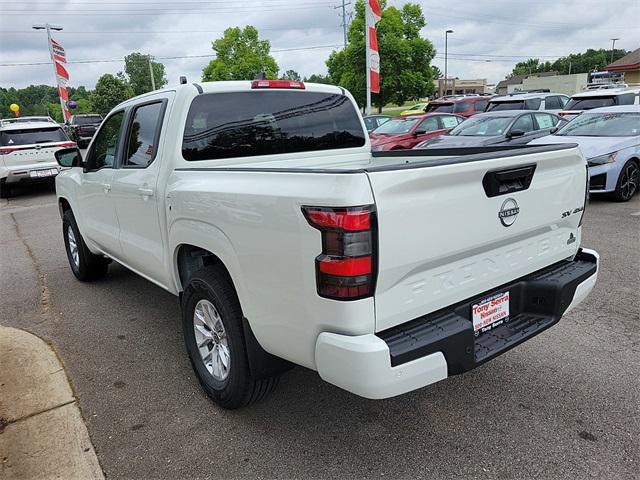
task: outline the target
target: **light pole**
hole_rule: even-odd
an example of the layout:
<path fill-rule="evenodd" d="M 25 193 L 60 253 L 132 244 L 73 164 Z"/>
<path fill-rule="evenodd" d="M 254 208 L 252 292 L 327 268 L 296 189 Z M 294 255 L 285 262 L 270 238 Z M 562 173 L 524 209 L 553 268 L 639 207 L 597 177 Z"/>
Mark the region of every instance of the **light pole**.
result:
<path fill-rule="evenodd" d="M 611 39 L 612 41 L 611 58 L 610 64 L 611 63 L 613 63 L 614 54 L 615 44 L 616 41 L 620 39 L 618 38 L 613 38 Z"/>
<path fill-rule="evenodd" d="M 58 78 L 56 66 L 54 59 L 53 53 L 53 49 L 51 39 L 51 30 L 58 31 L 62 31 L 63 27 L 59 25 L 52 25 L 48 23 L 42 25 L 33 25 L 32 28 L 36 30 L 46 30 L 47 34 L 47 38 L 49 51 L 54 71 L 54 75 L 55 85 L 58 89 Z M 62 112 L 62 117 L 64 122 L 66 120 L 65 115 L 65 106 L 62 97 L 59 98 Z"/>
<path fill-rule="evenodd" d="M 446 95 L 448 83 L 448 34 L 453 33 L 454 33 L 454 31 L 450 29 L 449 29 L 445 31 L 445 63 L 444 80 L 445 86 L 443 94 L 443 96 Z"/>

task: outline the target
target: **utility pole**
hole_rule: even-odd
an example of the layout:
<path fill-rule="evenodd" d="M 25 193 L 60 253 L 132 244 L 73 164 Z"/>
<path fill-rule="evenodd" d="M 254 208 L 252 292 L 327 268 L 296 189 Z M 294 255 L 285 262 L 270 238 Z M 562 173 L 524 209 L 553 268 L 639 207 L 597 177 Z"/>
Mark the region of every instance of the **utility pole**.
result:
<path fill-rule="evenodd" d="M 615 44 L 616 41 L 620 39 L 618 38 L 611 38 L 612 42 L 611 57 L 610 63 L 613 63 L 614 56 Z"/>
<path fill-rule="evenodd" d="M 365 114 L 368 115 L 371 113 L 371 67 L 369 45 L 370 47 L 370 32 L 365 19 L 365 41 L 366 73 L 366 105 Z"/>
<path fill-rule="evenodd" d="M 54 73 L 54 77 L 56 89 L 58 89 L 58 76 L 56 66 L 56 62 L 54 61 L 53 50 L 51 39 L 51 30 L 58 31 L 62 31 L 63 27 L 59 25 L 52 25 L 48 23 L 42 25 L 33 25 L 32 28 L 36 30 L 46 30 L 47 35 L 48 47 L 53 68 Z M 59 97 L 60 104 L 62 112 L 63 121 L 66 121 L 65 114 L 65 107 L 63 99 Z"/>
<path fill-rule="evenodd" d="M 453 33 L 454 33 L 454 31 L 450 29 L 449 29 L 445 31 L 445 65 L 444 78 L 445 86 L 443 96 L 447 94 L 448 82 L 448 34 Z"/>
<path fill-rule="evenodd" d="M 152 55 L 148 55 L 148 63 L 151 81 L 152 91 L 155 91 L 156 89 L 155 81 L 152 63 L 151 56 Z"/>
<path fill-rule="evenodd" d="M 334 5 L 334 9 L 342 9 L 342 13 L 339 15 L 342 17 L 342 21 L 341 25 L 343 28 L 343 34 L 344 48 L 348 47 L 347 46 L 347 29 L 348 25 L 347 20 L 346 7 L 352 3 L 350 2 L 345 2 L 345 0 L 341 0 L 341 5 L 335 6 Z"/>

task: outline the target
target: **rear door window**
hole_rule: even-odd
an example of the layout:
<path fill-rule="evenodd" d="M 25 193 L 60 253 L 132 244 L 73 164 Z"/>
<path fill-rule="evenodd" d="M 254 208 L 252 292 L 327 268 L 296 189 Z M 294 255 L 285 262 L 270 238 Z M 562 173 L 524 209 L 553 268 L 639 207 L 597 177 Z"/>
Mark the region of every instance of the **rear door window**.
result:
<path fill-rule="evenodd" d="M 522 131 L 526 133 L 533 131 L 534 127 L 533 120 L 530 114 L 525 114 L 517 119 L 512 126 L 511 131 L 515 131 L 518 130 Z"/>
<path fill-rule="evenodd" d="M 632 92 L 628 93 L 624 94 L 618 95 L 617 100 L 617 104 L 620 105 L 633 105 L 635 100 L 635 94 Z"/>
<path fill-rule="evenodd" d="M 194 98 L 188 113 L 182 147 L 183 157 L 189 161 L 240 157 L 359 147 L 365 145 L 365 136 L 357 112 L 348 97 L 339 94 L 297 91 L 264 91 L 255 91 L 203 94 Z"/>
<path fill-rule="evenodd" d="M 68 139 L 63 131 L 60 127 L 54 127 L 50 128 L 41 128 L 6 130 L 0 131 L 0 145 L 3 146 L 24 145 L 41 144 L 68 141 Z"/>
<path fill-rule="evenodd" d="M 534 115 L 537 125 L 537 129 L 550 129 L 554 127 L 558 121 L 556 117 L 545 113 L 536 113 Z"/>
<path fill-rule="evenodd" d="M 164 108 L 163 102 L 157 102 L 137 107 L 134 112 L 132 121 L 128 133 L 126 151 L 123 162 L 123 167 L 146 167 L 152 162 L 155 157 L 160 132 L 159 127 L 162 121 L 162 116 Z"/>
<path fill-rule="evenodd" d="M 462 113 L 471 111 L 472 106 L 472 102 L 468 101 L 461 101 L 454 104 L 453 113 Z"/>
<path fill-rule="evenodd" d="M 431 117 L 422 121 L 418 127 L 417 127 L 416 131 L 421 131 L 428 132 L 432 131 L 439 130 L 440 128 L 437 117 Z"/>
<path fill-rule="evenodd" d="M 454 105 L 453 103 L 430 103 L 427 107 L 426 111 L 428 112 L 451 113 L 453 113 Z"/>
<path fill-rule="evenodd" d="M 485 110 L 488 104 L 488 101 L 486 100 L 481 100 L 476 102 L 475 103 L 475 111 L 477 111 L 481 112 Z"/>
<path fill-rule="evenodd" d="M 523 110 L 525 106 L 525 102 L 521 100 L 519 101 L 512 101 L 490 102 L 489 104 L 488 111 L 493 111 L 516 110 Z"/>
<path fill-rule="evenodd" d="M 451 116 L 441 116 L 440 119 L 442 123 L 442 128 L 447 129 L 451 129 L 457 126 L 460 122 L 458 118 L 459 117 Z"/>
<path fill-rule="evenodd" d="M 534 99 L 529 99 L 525 100 L 525 109 L 528 110 L 537 110 L 540 108 L 541 102 L 541 98 L 532 98 Z"/>
<path fill-rule="evenodd" d="M 565 108 L 567 110 L 587 110 L 595 108 L 612 106 L 616 105 L 615 96 L 602 96 L 599 97 L 572 98 L 568 103 Z"/>
<path fill-rule="evenodd" d="M 555 96 L 550 96 L 545 98 L 545 110 L 558 110 L 562 108 L 562 105 L 559 97 Z"/>

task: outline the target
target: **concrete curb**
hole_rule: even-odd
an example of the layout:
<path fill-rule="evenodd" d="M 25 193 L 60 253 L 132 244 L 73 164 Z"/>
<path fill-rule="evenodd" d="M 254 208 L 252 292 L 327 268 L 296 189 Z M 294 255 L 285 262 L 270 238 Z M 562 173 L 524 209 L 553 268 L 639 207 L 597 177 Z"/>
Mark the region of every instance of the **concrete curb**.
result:
<path fill-rule="evenodd" d="M 0 477 L 7 480 L 28 478 L 33 479 L 105 479 L 101 469 L 87 430 L 62 365 L 55 353 L 45 342 L 36 336 L 22 330 L 0 326 Z"/>

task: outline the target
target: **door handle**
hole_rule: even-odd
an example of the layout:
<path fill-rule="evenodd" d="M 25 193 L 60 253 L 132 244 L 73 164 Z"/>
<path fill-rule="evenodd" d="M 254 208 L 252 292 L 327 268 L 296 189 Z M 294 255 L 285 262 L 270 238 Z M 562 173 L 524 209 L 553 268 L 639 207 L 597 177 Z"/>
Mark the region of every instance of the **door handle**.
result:
<path fill-rule="evenodd" d="M 138 190 L 139 194 L 144 197 L 151 196 L 153 196 L 154 192 L 154 190 L 149 188 L 140 187 Z"/>
<path fill-rule="evenodd" d="M 103 189 L 105 192 L 106 193 L 110 191 L 111 191 L 111 185 L 107 183 L 102 183 L 101 185 Z"/>

